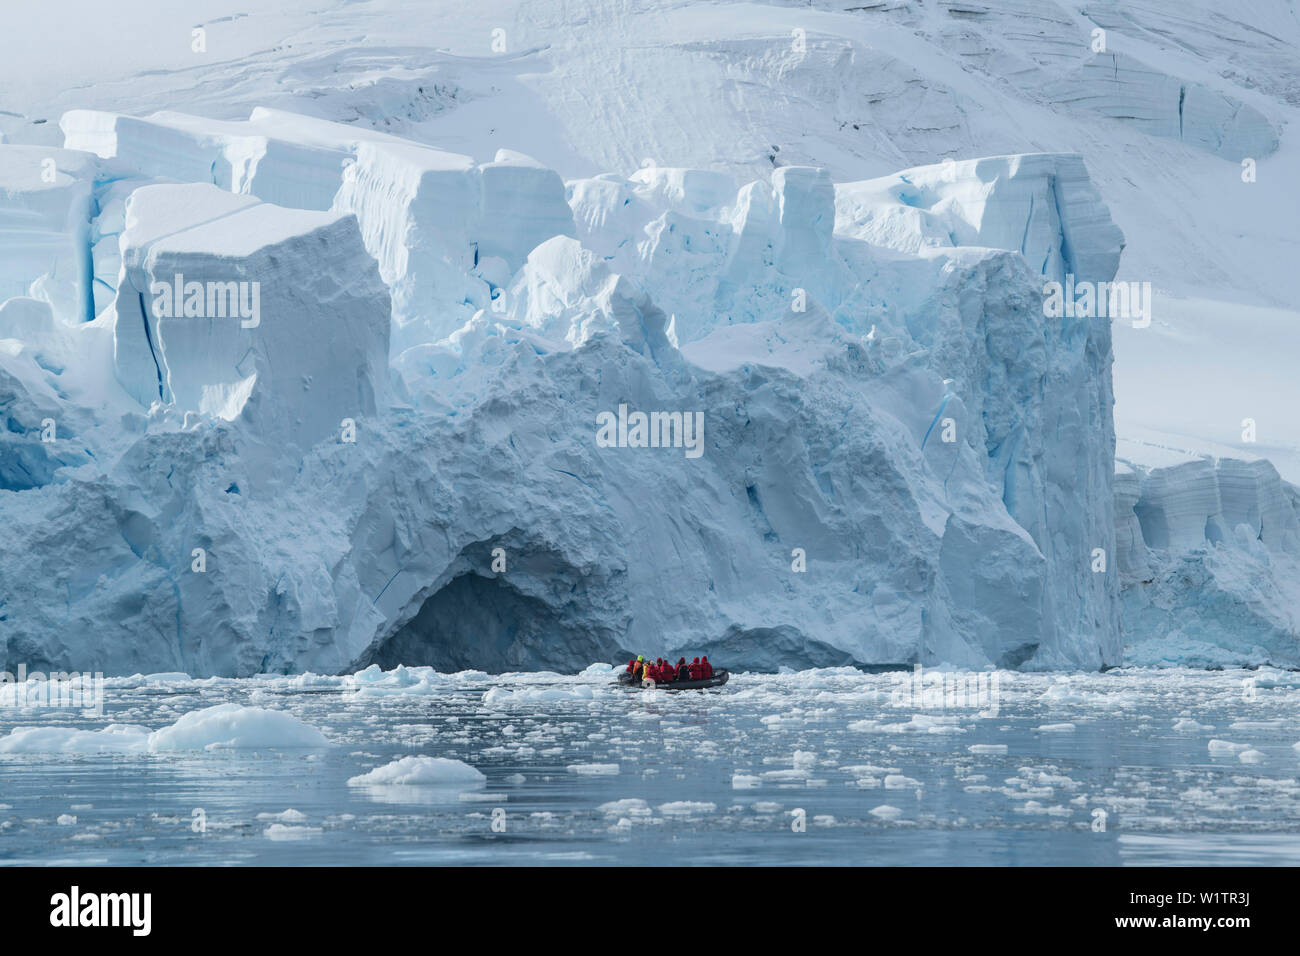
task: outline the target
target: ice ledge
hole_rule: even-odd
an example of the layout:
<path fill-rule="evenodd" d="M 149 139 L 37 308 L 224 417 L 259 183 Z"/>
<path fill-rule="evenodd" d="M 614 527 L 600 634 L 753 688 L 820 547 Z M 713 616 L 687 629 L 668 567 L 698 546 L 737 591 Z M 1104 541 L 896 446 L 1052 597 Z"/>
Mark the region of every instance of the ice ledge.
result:
<path fill-rule="evenodd" d="M 835 233 L 913 254 L 926 247 L 979 246 L 1020 252 L 1035 271 L 1060 282 L 1070 272 L 1079 280 L 1108 281 L 1114 277 L 1124 245 L 1123 235 L 1090 179 L 1082 157 L 1077 154 L 1033 153 L 954 161 L 912 168 L 882 178 L 835 185 Z"/>

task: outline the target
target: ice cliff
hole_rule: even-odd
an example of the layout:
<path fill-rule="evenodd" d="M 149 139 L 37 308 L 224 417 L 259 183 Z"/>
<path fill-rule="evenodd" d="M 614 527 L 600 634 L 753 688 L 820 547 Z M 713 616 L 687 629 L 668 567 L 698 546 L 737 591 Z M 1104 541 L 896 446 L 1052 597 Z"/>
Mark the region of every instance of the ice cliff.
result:
<path fill-rule="evenodd" d="M 85 319 L 93 316 L 93 277 L 87 229 L 92 217 L 93 187 L 100 173 L 97 158 L 81 152 L 6 145 L 0 153 L 0 244 L 0 302 L 35 292 L 65 313 Z"/>
<path fill-rule="evenodd" d="M 1146 665 L 1232 666 L 1270 664 L 1295 667 L 1300 619 L 1296 612 L 1300 574 L 1300 496 L 1295 487 L 1283 481 L 1269 461 L 1189 456 L 1165 452 L 1160 463 L 1124 466 L 1116 481 L 1116 515 L 1124 624 L 1133 641 L 1127 658 Z"/>
<path fill-rule="evenodd" d="M 67 147 L 114 158 L 139 176 L 212 183 L 224 190 L 284 206 L 355 213 L 366 246 L 393 292 L 393 348 L 444 338 L 490 301 L 491 282 L 513 274 L 533 246 L 554 235 L 574 233 L 561 177 L 523 155 L 500 149 L 493 163 L 475 164 L 470 158 L 381 134 L 259 107 L 243 122 L 216 122 L 166 111 L 143 119 L 98 111 L 72 110 L 61 121 Z"/>
<path fill-rule="evenodd" d="M 7 423 L 0 449 L 0 657 L 35 668 L 240 674 L 412 663 L 451 668 L 569 668 L 623 653 L 708 651 L 742 668 L 828 664 L 1095 667 L 1120 662 L 1119 571 L 1093 571 L 1094 551 L 1135 553 L 1136 535 L 1114 510 L 1109 323 L 1043 318 L 1042 282 L 1069 275 L 1111 279 L 1124 243 L 1076 155 L 1031 154 L 921 167 L 878 180 L 836 184 L 822 168 L 791 166 L 744 185 L 717 171 L 658 167 L 567 181 L 528 157 L 504 149 L 489 163 L 337 124 L 259 110 L 241 122 L 74 111 L 62 119 L 68 150 L 56 157 L 62 191 L 45 196 L 29 157 L 0 146 L 7 195 L 42 208 L 46 253 L 4 266 L 11 299 L 0 308 L 0 406 Z M 1273 513 L 1243 492 L 1224 520 Z M 1178 536 L 1191 525 L 1177 505 L 1160 521 Z M 604 415 L 621 421 L 613 444 L 597 439 Z M 660 430 L 639 441 L 639 412 Z M 258 317 L 237 309 L 258 289 Z"/>
<path fill-rule="evenodd" d="M 374 417 L 388 390 L 389 297 L 373 262 L 365 252 L 356 219 L 349 215 L 288 209 L 206 185 L 145 185 L 130 195 L 121 243 L 122 271 L 110 317 L 114 341 L 114 370 L 119 383 L 143 408 L 158 403 L 171 414 L 229 421 L 243 417 L 250 435 L 284 449 L 296 446 L 306 450 L 337 430 L 343 418 Z"/>

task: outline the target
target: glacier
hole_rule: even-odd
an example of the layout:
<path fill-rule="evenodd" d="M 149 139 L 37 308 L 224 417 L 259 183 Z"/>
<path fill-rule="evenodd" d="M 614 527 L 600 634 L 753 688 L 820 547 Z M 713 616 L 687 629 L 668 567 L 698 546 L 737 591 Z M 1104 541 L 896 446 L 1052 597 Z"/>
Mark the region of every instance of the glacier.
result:
<path fill-rule="evenodd" d="M 93 262 L 93 235 L 117 235 L 113 303 L 88 323 L 65 307 L 44 319 L 64 337 L 93 339 L 99 390 L 37 407 L 69 372 L 24 364 L 33 335 L 9 358 L 22 435 L 36 435 L 37 415 L 85 417 L 77 432 L 45 444 L 76 443 L 85 453 L 4 494 L 5 656 L 49 667 L 233 675 L 304 669 L 335 672 L 374 663 L 486 669 L 559 668 L 648 646 L 707 650 L 744 666 L 822 665 L 1105 666 L 1121 658 L 1117 577 L 1088 571 L 1091 549 L 1114 550 L 1109 326 L 1105 323 L 1051 324 L 1041 314 L 1042 277 L 1113 277 L 1123 244 L 1078 156 L 1041 154 L 912 168 L 892 182 L 834 183 L 823 168 L 791 166 L 744 185 L 707 170 L 657 168 L 567 181 L 531 158 L 501 149 L 491 164 L 321 121 L 255 112 L 246 124 L 72 111 L 61 121 L 87 196 L 133 184 L 122 203 L 66 230 Z M 596 416 L 620 407 L 701 415 L 706 427 L 700 460 L 667 449 L 595 447 Z M 229 283 L 258 285 L 261 317 L 206 313 L 202 290 Z"/>
<path fill-rule="evenodd" d="M 35 292 L 61 312 L 85 318 L 93 317 L 93 278 L 88 230 L 91 219 L 94 185 L 100 175 L 97 157 L 73 150 L 50 150 L 33 146 L 6 145 L 0 157 L 0 193 L 5 197 L 0 209 L 0 257 L 5 264 L 0 274 L 0 302 Z"/>
<path fill-rule="evenodd" d="M 1300 548 L 1300 489 L 1282 479 L 1272 463 L 1262 458 L 1209 457 L 1165 451 L 1153 461 L 1149 450 L 1121 447 L 1121 453 L 1134 452 L 1134 462 L 1116 480 L 1117 537 L 1125 542 L 1117 554 L 1122 584 L 1121 613 L 1132 642 L 1125 659 L 1138 664 L 1166 667 L 1174 663 L 1199 667 L 1259 666 L 1273 662 L 1295 665 Z"/>

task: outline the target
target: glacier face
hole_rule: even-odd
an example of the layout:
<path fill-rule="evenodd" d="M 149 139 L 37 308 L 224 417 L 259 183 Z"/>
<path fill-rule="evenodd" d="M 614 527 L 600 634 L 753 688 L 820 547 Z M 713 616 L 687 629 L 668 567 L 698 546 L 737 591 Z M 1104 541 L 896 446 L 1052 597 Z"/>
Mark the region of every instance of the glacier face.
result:
<path fill-rule="evenodd" d="M 84 418 L 84 428 L 47 444 L 85 448 L 0 498 L 12 534 L 0 549 L 5 657 L 55 668 L 237 674 L 406 662 L 491 669 L 562 668 L 635 650 L 709 650 L 743 668 L 842 663 L 1097 667 L 1120 659 L 1117 577 L 1089 571 L 1092 549 L 1114 550 L 1109 325 L 1044 319 L 1041 282 L 1070 273 L 1110 279 L 1123 244 L 1076 155 L 1017 156 L 907 170 L 889 182 L 835 184 L 822 168 L 788 166 L 740 187 L 725 173 L 658 167 L 567 182 L 528 157 L 502 150 L 491 164 L 314 120 L 257 110 L 245 125 L 170 114 L 141 121 L 80 111 L 63 119 L 68 139 L 114 170 L 111 184 L 88 174 L 85 192 L 116 197 L 78 228 L 87 249 L 96 233 L 118 236 L 113 303 L 91 324 L 41 314 L 35 299 L 5 309 L 54 331 L 19 336 L 1 368 L 17 367 L 41 338 L 69 337 L 99 388 L 60 396 L 60 371 L 25 364 L 10 386 L 29 435 L 38 415 Z M 602 414 L 702 421 L 695 455 L 665 425 L 665 448 L 596 440 Z M 212 290 L 256 285 L 261 315 L 212 313 Z"/>
<path fill-rule="evenodd" d="M 84 320 L 92 316 L 92 271 L 88 228 L 92 216 L 93 186 L 100 173 L 97 158 L 78 151 L 7 145 L 0 154 L 0 238 L 0 301 L 35 293 L 62 313 Z"/>
<path fill-rule="evenodd" d="M 1117 478 L 1115 495 L 1122 615 L 1132 643 L 1126 657 L 1137 664 L 1208 666 L 1279 664 L 1294 666 L 1297 660 L 1297 584 L 1300 578 L 1300 497 L 1267 460 L 1180 456 L 1183 460 L 1125 469 Z"/>
<path fill-rule="evenodd" d="M 287 207 L 356 214 L 367 249 L 376 260 L 393 296 L 393 346 L 395 354 L 409 346 L 447 337 L 489 301 L 491 284 L 515 273 L 532 247 L 554 235 L 573 235 L 573 221 L 560 176 L 525 155 L 502 148 L 491 163 L 477 164 L 468 157 L 383 134 L 258 106 L 246 120 L 218 122 L 167 110 L 142 118 L 95 110 L 71 110 L 60 120 L 67 147 L 111 159 L 140 179 L 209 182 L 223 190 Z M 444 307 L 435 311 L 422 304 L 437 299 Z"/>
<path fill-rule="evenodd" d="M 120 245 L 123 267 L 111 315 L 114 338 L 114 367 L 119 383 L 143 408 L 159 402 L 172 416 L 244 421 L 251 435 L 264 443 L 306 449 L 337 431 L 343 418 L 374 417 L 388 390 L 389 296 L 365 250 L 355 216 L 287 209 L 203 184 L 142 186 L 130 195 Z"/>

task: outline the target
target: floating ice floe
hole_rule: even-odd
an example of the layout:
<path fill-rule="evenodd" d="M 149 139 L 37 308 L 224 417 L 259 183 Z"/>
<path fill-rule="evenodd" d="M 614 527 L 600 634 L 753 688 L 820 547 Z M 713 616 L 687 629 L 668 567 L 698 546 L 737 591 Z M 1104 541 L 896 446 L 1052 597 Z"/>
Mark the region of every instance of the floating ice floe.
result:
<path fill-rule="evenodd" d="M 595 692 L 590 686 L 576 685 L 564 687 L 524 687 L 518 688 L 494 687 L 483 694 L 483 704 L 490 706 L 502 706 L 553 701 L 580 701 L 593 699 Z"/>
<path fill-rule="evenodd" d="M 459 760 L 421 755 L 403 757 L 349 779 L 348 784 L 352 786 L 370 787 L 383 786 L 462 786 L 477 787 L 486 784 L 486 776 L 475 768 Z"/>
<path fill-rule="evenodd" d="M 571 773 L 589 776 L 609 776 L 616 775 L 621 771 L 618 763 L 587 763 L 585 764 L 569 764 L 566 769 Z"/>
<path fill-rule="evenodd" d="M 1247 745 L 1232 742 L 1216 738 L 1212 739 L 1208 742 L 1208 750 L 1213 755 L 1234 754 L 1248 749 Z"/>
<path fill-rule="evenodd" d="M 168 727 L 155 731 L 139 725 L 111 724 L 99 730 L 82 730 L 66 727 L 19 727 L 0 739 L 0 754 L 35 753 L 78 753 L 247 750 L 321 748 L 331 745 L 321 732 L 289 713 L 227 703 L 189 712 Z"/>
<path fill-rule="evenodd" d="M 658 809 L 660 813 L 666 816 L 679 816 L 684 817 L 697 816 L 714 812 L 717 808 L 715 803 L 702 801 L 671 801 L 660 805 Z"/>
<path fill-rule="evenodd" d="M 652 815 L 652 811 L 647 801 L 640 798 L 624 798 L 619 800 L 605 803 L 596 808 L 599 812 L 608 816 L 633 817 L 648 817 Z"/>
<path fill-rule="evenodd" d="M 323 832 L 322 828 L 309 826 L 295 825 L 290 825 L 282 823 L 274 823 L 265 829 L 263 835 L 270 840 L 284 841 L 308 839 Z"/>

